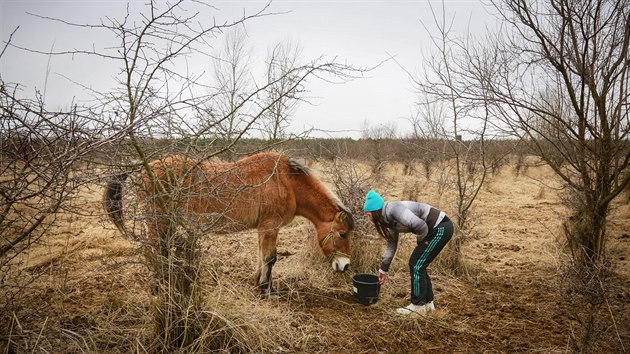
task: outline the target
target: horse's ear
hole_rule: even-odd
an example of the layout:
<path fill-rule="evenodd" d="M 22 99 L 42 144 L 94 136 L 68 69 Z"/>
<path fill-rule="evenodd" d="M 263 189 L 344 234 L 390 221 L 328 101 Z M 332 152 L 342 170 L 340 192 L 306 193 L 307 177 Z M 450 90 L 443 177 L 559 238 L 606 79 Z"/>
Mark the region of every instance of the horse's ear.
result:
<path fill-rule="evenodd" d="M 339 211 L 335 217 L 338 221 L 347 227 L 348 231 L 352 231 L 354 227 L 354 221 L 351 213 L 344 209 L 343 209 Z"/>

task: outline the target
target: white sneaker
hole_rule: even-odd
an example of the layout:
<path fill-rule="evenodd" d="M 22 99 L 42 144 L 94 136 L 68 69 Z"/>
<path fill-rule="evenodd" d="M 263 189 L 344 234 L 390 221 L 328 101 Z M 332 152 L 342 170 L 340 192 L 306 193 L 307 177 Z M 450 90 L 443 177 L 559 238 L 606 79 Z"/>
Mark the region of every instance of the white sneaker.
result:
<path fill-rule="evenodd" d="M 428 310 L 426 310 L 425 305 L 421 305 L 409 304 L 409 305 L 403 308 L 399 308 L 397 309 L 397 313 L 403 315 L 408 315 L 414 313 L 424 313 Z"/>
<path fill-rule="evenodd" d="M 403 308 L 399 308 L 397 309 L 397 313 L 403 315 L 408 315 L 414 313 L 418 313 L 420 314 L 430 312 L 435 310 L 435 307 L 432 301 L 423 305 L 419 305 L 411 304 Z"/>

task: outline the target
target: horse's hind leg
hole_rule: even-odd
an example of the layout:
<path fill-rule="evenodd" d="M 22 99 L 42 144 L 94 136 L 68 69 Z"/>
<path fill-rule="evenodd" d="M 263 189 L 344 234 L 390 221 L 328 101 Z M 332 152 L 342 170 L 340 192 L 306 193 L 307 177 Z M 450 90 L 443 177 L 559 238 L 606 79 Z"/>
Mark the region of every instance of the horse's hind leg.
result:
<path fill-rule="evenodd" d="M 261 298 L 265 298 L 273 291 L 272 282 L 272 269 L 277 259 L 277 253 L 276 248 L 278 232 L 278 227 L 276 223 L 270 227 L 259 226 L 258 231 L 259 250 L 258 255 L 258 266 L 256 274 L 256 278 Z"/>

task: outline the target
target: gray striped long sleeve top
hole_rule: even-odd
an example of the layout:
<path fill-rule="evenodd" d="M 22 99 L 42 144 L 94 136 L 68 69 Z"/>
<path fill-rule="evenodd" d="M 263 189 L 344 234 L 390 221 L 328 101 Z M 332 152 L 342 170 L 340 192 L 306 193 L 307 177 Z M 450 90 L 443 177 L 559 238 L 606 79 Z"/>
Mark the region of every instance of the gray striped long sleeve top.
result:
<path fill-rule="evenodd" d="M 420 243 L 435 226 L 441 222 L 445 215 L 444 212 L 434 208 L 427 204 L 413 201 L 396 201 L 385 203 L 382 209 L 382 215 L 391 235 L 384 252 L 380 268 L 382 271 L 387 272 L 394 257 L 398 246 L 399 233 L 403 232 L 408 233 L 413 233 L 417 235 L 417 242 Z"/>

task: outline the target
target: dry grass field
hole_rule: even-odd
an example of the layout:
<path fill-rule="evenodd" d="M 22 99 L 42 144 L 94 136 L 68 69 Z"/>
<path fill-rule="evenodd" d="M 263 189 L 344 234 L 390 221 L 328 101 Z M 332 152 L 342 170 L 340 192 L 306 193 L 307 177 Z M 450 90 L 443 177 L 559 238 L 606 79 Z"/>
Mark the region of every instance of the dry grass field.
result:
<path fill-rule="evenodd" d="M 203 271 L 201 284 L 205 295 L 206 341 L 216 349 L 203 352 L 316 353 L 533 353 L 559 353 L 569 351 L 570 337 L 580 329 L 573 310 L 561 295 L 563 255 L 561 222 L 566 212 L 560 202 L 558 184 L 552 172 L 544 166 L 530 167 L 517 175 L 514 168 L 507 166 L 488 179 L 474 210 L 474 232 L 468 235 L 463 252 L 470 275 L 456 276 L 437 265 L 428 268 L 434 283 L 436 311 L 424 316 L 400 317 L 394 310 L 409 303 L 407 260 L 413 246 L 413 236 L 405 237 L 377 303 L 369 307 L 356 303 L 352 297 L 351 275 L 367 269 L 353 269 L 343 274 L 333 273 L 313 242 L 313 227 L 304 219 L 298 219 L 280 231 L 278 249 L 279 260 L 273 269 L 277 295 L 261 301 L 252 285 L 257 248 L 256 232 L 207 236 L 203 243 Z M 153 299 L 148 286 L 149 271 L 143 265 L 138 243 L 126 239 L 104 218 L 100 202 L 102 186 L 94 183 L 76 202 L 83 215 L 63 215 L 60 224 L 48 232 L 45 241 L 24 254 L 18 269 L 26 274 L 43 271 L 43 275 L 22 292 L 26 296 L 12 307 L 21 309 L 4 333 L 15 345 L 0 347 L 4 352 L 19 351 L 66 353 L 124 353 L 149 351 L 151 341 Z M 602 353 L 630 351 L 630 203 L 626 195 L 619 197 L 610 219 L 607 254 L 613 266 L 607 302 L 599 313 L 603 327 L 593 351 Z M 439 195 L 435 184 L 418 175 L 404 176 L 399 165 L 387 165 L 384 172 L 392 182 L 384 196 L 386 200 L 403 199 L 413 196 L 451 213 L 452 208 L 446 194 Z M 361 246 L 362 255 L 377 265 L 384 242 L 373 235 L 355 235 L 354 243 Z M 323 174 L 318 164 L 311 166 L 317 176 Z"/>

